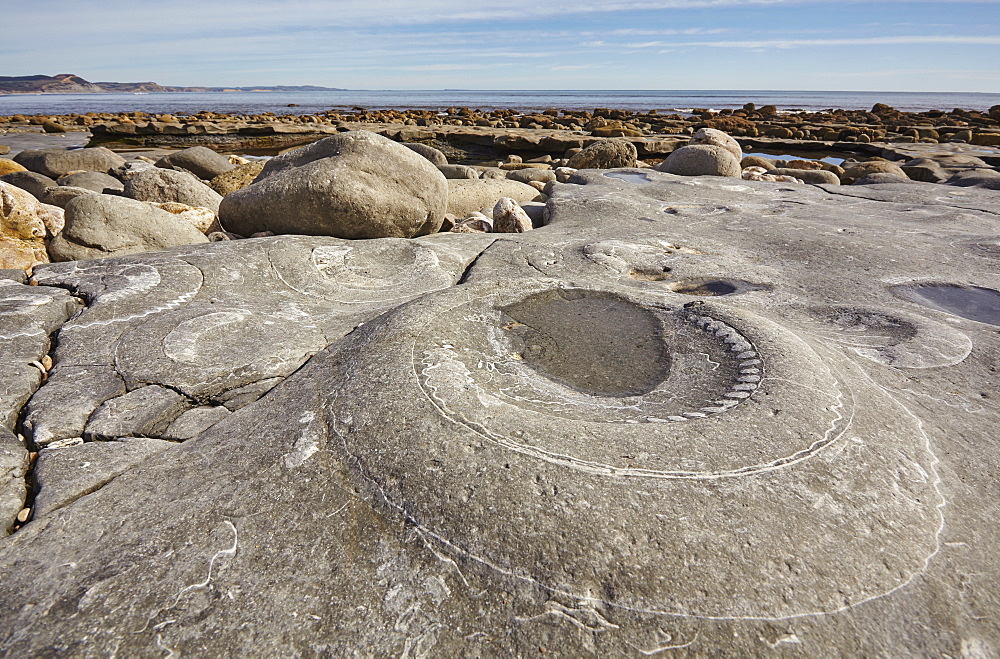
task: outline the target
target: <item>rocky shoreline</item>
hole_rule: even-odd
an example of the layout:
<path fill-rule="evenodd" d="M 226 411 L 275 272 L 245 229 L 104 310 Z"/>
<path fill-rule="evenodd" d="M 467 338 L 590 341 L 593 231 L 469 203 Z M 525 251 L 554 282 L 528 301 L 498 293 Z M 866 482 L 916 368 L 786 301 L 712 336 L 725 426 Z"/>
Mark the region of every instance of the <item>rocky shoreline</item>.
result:
<path fill-rule="evenodd" d="M 871 112 L 788 117 L 764 108 L 688 118 L 622 113 L 352 112 L 310 117 L 0 117 L 6 136 L 79 127 L 94 134 L 89 148 L 20 149 L 0 161 L 0 472 L 0 604 L 0 654 L 338 656 L 359 651 L 410 656 L 650 656 L 672 650 L 709 655 L 763 656 L 780 647 L 822 656 L 904 654 L 991 656 L 1000 646 L 1000 570 L 994 526 L 1000 456 L 995 449 L 997 360 L 1000 349 L 1000 155 L 998 118 L 988 113 L 900 113 L 877 107 Z M 845 161 L 750 155 L 759 149 L 793 156 L 800 149 L 843 154 Z M 242 158 L 252 149 L 270 150 L 270 159 Z"/>

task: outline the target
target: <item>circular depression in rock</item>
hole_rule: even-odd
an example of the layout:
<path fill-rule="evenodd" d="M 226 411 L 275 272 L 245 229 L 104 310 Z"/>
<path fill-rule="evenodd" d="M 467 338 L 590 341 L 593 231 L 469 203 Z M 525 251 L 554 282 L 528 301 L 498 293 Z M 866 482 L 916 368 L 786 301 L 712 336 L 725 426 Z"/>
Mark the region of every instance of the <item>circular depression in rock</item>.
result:
<path fill-rule="evenodd" d="M 515 354 L 538 373 L 557 382 L 594 396 L 636 396 L 648 393 L 667 377 L 670 369 L 670 357 L 665 340 L 663 322 L 649 310 L 610 293 L 598 292 L 553 290 L 535 294 L 502 309 L 506 323 L 502 326 L 510 331 L 510 342 Z"/>
<path fill-rule="evenodd" d="M 896 286 L 891 289 L 896 295 L 913 302 L 981 323 L 1000 325 L 1000 292 L 993 289 L 976 286 L 964 286 L 955 284 L 927 282 Z"/>

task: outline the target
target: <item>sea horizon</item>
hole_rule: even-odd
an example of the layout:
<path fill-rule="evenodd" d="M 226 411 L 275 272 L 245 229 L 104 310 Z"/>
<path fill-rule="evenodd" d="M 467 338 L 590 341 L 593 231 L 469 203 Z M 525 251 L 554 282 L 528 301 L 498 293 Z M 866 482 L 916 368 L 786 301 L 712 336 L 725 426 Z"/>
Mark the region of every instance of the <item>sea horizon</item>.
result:
<path fill-rule="evenodd" d="M 972 92 L 901 92 L 778 90 L 491 90 L 457 89 L 403 90 L 358 90 L 320 91 L 243 91 L 55 94 L 43 93 L 0 95 L 0 115 L 23 114 L 63 114 L 93 112 L 195 113 L 202 110 L 235 114 L 306 114 L 331 110 L 349 110 L 354 107 L 369 109 L 421 109 L 442 110 L 449 107 L 472 107 L 485 110 L 504 109 L 531 111 L 548 109 L 587 110 L 603 107 L 631 110 L 686 113 L 699 109 L 711 110 L 736 109 L 752 102 L 758 106 L 775 105 L 780 111 L 869 110 L 876 103 L 883 103 L 902 111 L 919 112 L 935 110 L 950 111 L 955 108 L 984 111 L 1000 103 L 1000 93 Z"/>

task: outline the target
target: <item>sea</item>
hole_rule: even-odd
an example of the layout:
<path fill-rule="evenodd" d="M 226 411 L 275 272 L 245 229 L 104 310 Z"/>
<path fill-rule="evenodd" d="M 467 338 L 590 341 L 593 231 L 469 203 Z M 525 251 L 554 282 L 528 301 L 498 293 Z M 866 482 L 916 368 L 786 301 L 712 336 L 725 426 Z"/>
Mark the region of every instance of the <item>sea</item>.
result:
<path fill-rule="evenodd" d="M 51 115 L 92 112 L 113 113 L 139 111 L 151 113 L 192 114 L 203 110 L 232 114 L 310 114 L 328 110 L 375 109 L 426 109 L 440 111 L 453 107 L 466 107 L 483 110 L 506 109 L 533 111 L 553 108 L 569 110 L 592 110 L 596 108 L 616 108 L 637 111 L 656 110 L 661 113 L 690 113 L 695 110 L 737 109 L 750 101 L 758 106 L 774 105 L 781 111 L 816 111 L 830 109 L 870 109 L 876 103 L 884 103 L 902 111 L 917 112 L 931 110 L 985 110 L 1000 103 L 1000 93 L 799 91 L 738 90 L 446 90 L 415 91 L 345 90 L 316 91 L 194 92 L 89 94 L 30 94 L 0 95 L 0 115 L 23 114 L 44 114 Z"/>

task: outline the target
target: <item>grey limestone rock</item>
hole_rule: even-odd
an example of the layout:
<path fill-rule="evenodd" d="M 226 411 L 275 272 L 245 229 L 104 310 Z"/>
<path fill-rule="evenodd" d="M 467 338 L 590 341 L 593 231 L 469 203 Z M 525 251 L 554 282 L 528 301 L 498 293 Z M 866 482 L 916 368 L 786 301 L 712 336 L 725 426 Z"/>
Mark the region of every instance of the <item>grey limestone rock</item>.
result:
<path fill-rule="evenodd" d="M 27 169 L 49 177 L 55 179 L 74 171 L 91 171 L 105 173 L 124 164 L 125 160 L 122 156 L 104 147 L 97 147 L 71 150 L 60 148 L 21 151 L 13 159 Z"/>
<path fill-rule="evenodd" d="M 807 170 L 787 168 L 771 169 L 766 173 L 774 175 L 783 175 L 792 176 L 810 184 L 821 184 L 840 185 L 840 179 L 834 172 L 823 170 Z"/>
<path fill-rule="evenodd" d="M 23 508 L 27 493 L 25 478 L 29 465 L 29 454 L 22 442 L 12 433 L 6 427 L 0 426 L 0 537 L 6 536 L 14 525 L 17 515 Z"/>
<path fill-rule="evenodd" d="M 166 168 L 179 168 L 187 171 L 201 179 L 210 180 L 234 169 L 237 166 L 229 162 L 228 158 L 204 146 L 195 146 L 171 153 L 164 156 L 155 163 L 157 167 Z"/>
<path fill-rule="evenodd" d="M 140 201 L 163 202 L 177 202 L 191 206 L 208 208 L 218 213 L 222 196 L 190 173 L 154 167 L 139 171 L 125 181 L 124 196 Z"/>
<path fill-rule="evenodd" d="M 720 130 L 711 128 L 701 128 L 693 134 L 688 144 L 695 145 L 702 144 L 722 147 L 731 152 L 737 160 L 742 160 L 743 156 L 742 149 L 738 141 L 726 133 Z M 741 165 L 745 167 L 750 165 Z"/>
<path fill-rule="evenodd" d="M 161 435 L 164 439 L 183 441 L 196 436 L 230 415 L 230 410 L 223 406 L 203 406 L 188 410 L 175 419 Z"/>
<path fill-rule="evenodd" d="M 456 165 L 446 164 L 437 166 L 446 179 L 476 179 L 480 178 L 479 173 L 475 168 L 463 165 Z"/>
<path fill-rule="evenodd" d="M 671 153 L 663 162 L 656 166 L 656 170 L 671 174 L 686 176 L 709 176 L 740 177 L 742 171 L 739 160 L 727 147 L 708 144 L 696 144 L 679 148 Z"/>
<path fill-rule="evenodd" d="M 223 242 L 108 260 L 37 266 L 38 283 L 71 288 L 88 306 L 59 330 L 56 367 L 37 395 L 63 380 L 61 368 L 100 364 L 134 388 L 159 385 L 205 407 L 276 382 L 266 393 L 186 440 L 83 488 L 0 543 L 0 649 L 8 655 L 296 655 L 515 656 L 650 656 L 672 650 L 703 656 L 764 656 L 790 651 L 819 656 L 992 656 L 999 646 L 1000 575 L 993 522 L 1000 457 L 991 442 L 1000 414 L 993 400 L 1000 317 L 996 191 L 915 182 L 866 186 L 805 185 L 647 172 L 629 179 L 584 170 L 552 188 L 546 227 L 519 234 L 453 234 L 367 241 L 288 236 Z"/>
<path fill-rule="evenodd" d="M 49 254 L 54 261 L 74 261 L 154 251 L 173 246 L 205 243 L 209 240 L 190 223 L 168 212 L 134 199 L 93 193 L 75 197 L 67 204 L 63 231 L 49 244 Z"/>
<path fill-rule="evenodd" d="M 43 203 L 55 206 L 59 208 L 65 209 L 66 205 L 74 198 L 85 195 L 94 195 L 101 194 L 89 188 L 64 185 L 49 186 L 44 190 L 43 195 L 38 199 Z"/>
<path fill-rule="evenodd" d="M 448 189 L 445 177 L 430 161 L 398 143 L 371 132 L 357 130 L 330 137 L 274 158 L 267 163 L 255 182 L 226 196 L 219 211 L 220 219 L 225 229 L 245 236 L 266 230 L 281 234 L 323 235 L 354 239 L 397 237 L 407 238 L 434 233 L 440 228 L 447 207 Z"/>
<path fill-rule="evenodd" d="M 123 440 L 90 442 L 63 448 L 41 450 L 33 473 L 36 492 L 32 514 L 37 519 L 97 490 L 121 474 L 141 463 L 151 456 L 175 446 L 173 442 L 156 439 L 138 438 L 128 438 Z"/>
<path fill-rule="evenodd" d="M 608 139 L 594 143 L 575 154 L 568 161 L 567 166 L 576 169 L 606 169 L 632 167 L 636 166 L 638 153 L 636 148 L 630 141 L 618 139 Z"/>
<path fill-rule="evenodd" d="M 122 437 L 159 437 L 175 419 L 191 406 L 186 397 L 176 391 L 157 385 L 150 385 L 137 388 L 123 395 L 105 401 L 90 417 L 84 429 L 83 435 L 84 441 L 105 441 Z"/>

